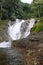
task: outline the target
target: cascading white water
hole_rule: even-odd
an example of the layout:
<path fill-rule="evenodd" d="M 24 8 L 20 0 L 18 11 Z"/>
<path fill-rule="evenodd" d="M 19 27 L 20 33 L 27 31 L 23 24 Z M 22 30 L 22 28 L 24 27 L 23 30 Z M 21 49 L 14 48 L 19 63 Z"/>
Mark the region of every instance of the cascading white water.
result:
<path fill-rule="evenodd" d="M 21 34 L 20 33 L 21 24 L 26 21 L 23 20 L 19 22 L 18 18 L 17 20 L 16 18 L 16 23 L 11 26 L 11 24 L 8 29 L 9 35 L 12 39 L 13 40 L 15 40 L 20 39 Z"/>
<path fill-rule="evenodd" d="M 30 19 L 28 23 L 28 27 L 27 24 L 24 28 L 23 25 L 21 28 L 22 23 L 27 23 L 24 21 L 26 20 L 21 20 L 21 21 L 17 19 L 16 18 L 16 23 L 11 26 L 11 24 L 8 29 L 9 35 L 12 39 L 13 40 L 17 40 L 21 38 L 22 36 L 22 38 L 26 38 L 30 33 L 30 31 L 33 26 L 35 22 L 35 20 L 34 19 Z M 26 28 L 25 32 L 22 31 L 25 29 Z M 27 25 L 27 29 L 26 27 Z M 24 25 L 25 25 L 26 24 L 24 24 Z M 21 29 L 22 27 L 22 30 Z M 21 33 L 22 32 L 24 33 Z"/>
<path fill-rule="evenodd" d="M 30 33 L 31 29 L 34 25 L 35 24 L 35 20 L 34 19 L 30 19 L 29 24 L 27 28 L 25 33 L 24 34 L 24 38 L 26 38 Z"/>
<path fill-rule="evenodd" d="M 22 23 L 26 23 L 26 21 L 25 20 L 21 20 L 21 21 L 18 19 L 16 19 L 16 23 L 15 21 L 13 25 L 12 26 L 9 22 L 8 33 L 9 37 L 9 41 L 7 42 L 3 41 L 5 42 L 0 43 L 0 48 L 4 48 L 11 47 L 11 40 L 14 41 L 12 40 L 17 40 L 22 38 L 26 38 L 30 33 L 30 31 L 33 26 L 35 22 L 35 20 L 34 19 L 30 19 L 27 26 L 27 23 L 25 27 L 25 24 Z M 21 25 L 23 24 L 23 26 Z"/>
<path fill-rule="evenodd" d="M 5 41 L 0 43 L 0 48 L 6 48 L 11 47 L 11 42 L 9 41 L 7 42 Z"/>

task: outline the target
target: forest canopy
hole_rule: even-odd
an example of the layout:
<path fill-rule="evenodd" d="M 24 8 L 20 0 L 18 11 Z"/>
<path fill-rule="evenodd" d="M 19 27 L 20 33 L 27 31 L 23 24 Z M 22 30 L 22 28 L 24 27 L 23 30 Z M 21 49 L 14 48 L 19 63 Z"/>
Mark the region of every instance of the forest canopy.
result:
<path fill-rule="evenodd" d="M 0 0 L 0 20 L 7 19 L 12 19 L 13 20 L 17 18 L 22 19 L 27 19 L 33 17 L 43 17 L 43 0 L 32 0 L 34 1 L 30 4 L 24 3 L 20 1 L 22 0 Z"/>

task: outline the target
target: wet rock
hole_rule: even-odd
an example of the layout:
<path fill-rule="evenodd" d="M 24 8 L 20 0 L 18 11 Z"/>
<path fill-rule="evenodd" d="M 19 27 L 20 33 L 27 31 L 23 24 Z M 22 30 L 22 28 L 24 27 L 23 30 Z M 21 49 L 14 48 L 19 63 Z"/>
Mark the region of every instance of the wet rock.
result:
<path fill-rule="evenodd" d="M 24 60 L 24 54 L 23 50 L 17 48 L 11 49 L 13 48 L 9 48 L 7 49 L 0 49 L 0 65 L 21 65 L 25 65 Z M 3 64 L 3 63 L 4 63 L 5 64 Z"/>
<path fill-rule="evenodd" d="M 6 59 L 7 55 L 6 57 L 6 52 L 2 49 L 0 49 L 0 65 L 9 65 L 7 60 Z"/>
<path fill-rule="evenodd" d="M 8 30 L 8 25 L 4 25 L 0 27 L 0 42 L 4 41 L 8 41 L 9 40 L 8 36 L 9 37 L 7 32 Z"/>
<path fill-rule="evenodd" d="M 35 49 L 33 51 L 32 48 L 29 52 L 27 49 L 28 53 L 25 54 L 26 61 L 26 65 L 43 65 L 43 52 L 42 54 L 43 50 L 40 51 L 40 52 Z"/>
<path fill-rule="evenodd" d="M 15 41 L 13 41 L 12 46 L 14 47 L 17 46 L 15 47 L 25 48 L 25 56 L 24 54 L 25 58 L 26 65 L 43 65 L 43 32 L 38 32 L 40 33 L 32 33 L 28 36 L 30 37 L 27 37 L 27 38 Z"/>
<path fill-rule="evenodd" d="M 35 48 L 39 46 L 37 45 L 41 45 L 39 44 L 43 43 L 43 32 L 38 32 L 40 33 L 31 33 L 27 38 L 18 40 L 17 41 L 13 41 L 12 45 L 15 46 L 19 47 L 30 48 L 28 47 L 33 48 L 31 47 Z"/>

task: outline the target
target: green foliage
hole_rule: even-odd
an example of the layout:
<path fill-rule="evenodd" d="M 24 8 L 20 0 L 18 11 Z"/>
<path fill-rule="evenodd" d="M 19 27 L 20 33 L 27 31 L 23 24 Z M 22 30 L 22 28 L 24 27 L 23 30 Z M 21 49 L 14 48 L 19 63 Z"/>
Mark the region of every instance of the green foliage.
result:
<path fill-rule="evenodd" d="M 0 27 L 7 24 L 9 20 L 0 20 Z"/>
<path fill-rule="evenodd" d="M 43 15 L 43 0 L 33 0 L 33 4 L 31 4 L 31 9 L 34 15 L 34 17 L 42 17 Z"/>
<path fill-rule="evenodd" d="M 43 18 L 41 18 L 40 17 L 40 22 L 35 25 L 32 29 L 32 32 L 38 32 L 43 31 Z M 38 20 L 39 18 L 35 19 Z"/>
<path fill-rule="evenodd" d="M 23 19 L 27 19 L 29 17 L 27 15 L 30 11 L 30 5 L 26 3 L 23 3 L 19 0 L 1 0 L 0 4 L 1 2 L 0 7 L 0 16 L 1 18 L 0 19 L 12 19 L 16 18 Z M 14 17 L 13 18 L 13 16 L 14 16 Z"/>
<path fill-rule="evenodd" d="M 33 17 L 42 17 L 43 15 L 43 1 L 41 0 L 33 0 L 33 3 L 29 4 L 25 3 L 22 3 L 21 0 L 0 0 L 0 19 L 3 19 L 1 20 L 5 19 L 9 19 L 14 20 L 16 18 L 23 19 L 27 19 Z"/>
<path fill-rule="evenodd" d="M 43 3 L 43 0 L 34 0 L 34 3 Z"/>
<path fill-rule="evenodd" d="M 13 13 L 10 18 L 13 22 L 16 18 L 15 14 Z"/>

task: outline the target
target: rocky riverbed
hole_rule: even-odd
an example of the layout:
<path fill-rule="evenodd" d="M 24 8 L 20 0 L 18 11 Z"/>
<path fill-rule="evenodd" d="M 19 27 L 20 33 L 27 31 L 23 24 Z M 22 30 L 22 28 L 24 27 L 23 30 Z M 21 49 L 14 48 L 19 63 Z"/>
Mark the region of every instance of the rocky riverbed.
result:
<path fill-rule="evenodd" d="M 25 39 L 17 40 L 18 41 L 13 41 L 12 46 L 12 48 L 10 48 L 4 49 L 0 48 L 0 65 L 43 65 L 43 32 L 38 32 L 40 33 L 31 33 L 30 36 Z"/>
<path fill-rule="evenodd" d="M 32 33 L 29 35 L 30 36 L 25 39 L 17 40 L 18 41 L 13 41 L 13 45 L 12 43 L 13 47 L 17 46 L 15 47 L 25 48 L 25 56 L 24 54 L 25 58 L 26 65 L 43 65 L 43 32 L 38 32 L 40 33 Z"/>
<path fill-rule="evenodd" d="M 13 48 L 6 49 L 2 49 L 1 47 L 0 52 L 0 65 L 25 65 L 24 58 L 24 50 L 22 49 L 17 48 L 11 49 Z"/>
<path fill-rule="evenodd" d="M 12 44 L 11 48 L 0 48 L 0 65 L 43 65 L 43 32 L 33 33 L 32 31 L 29 36 L 27 38 L 18 40 L 12 42 Z M 0 42 L 4 41 L 8 41 L 9 39 L 8 32 L 7 34 L 8 27 L 7 23 L 6 25 L 0 26 Z"/>

